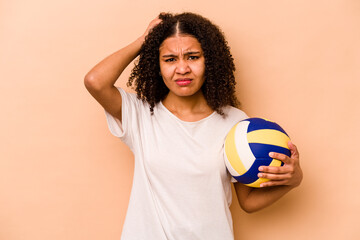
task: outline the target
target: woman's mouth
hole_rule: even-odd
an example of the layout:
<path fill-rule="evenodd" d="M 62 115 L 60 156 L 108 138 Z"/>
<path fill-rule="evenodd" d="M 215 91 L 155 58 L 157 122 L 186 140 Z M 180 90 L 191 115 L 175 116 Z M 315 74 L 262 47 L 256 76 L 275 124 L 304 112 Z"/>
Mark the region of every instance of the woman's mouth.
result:
<path fill-rule="evenodd" d="M 183 78 L 185 79 L 179 79 L 175 80 L 176 84 L 180 86 L 186 86 L 190 84 L 192 80 L 187 78 Z"/>

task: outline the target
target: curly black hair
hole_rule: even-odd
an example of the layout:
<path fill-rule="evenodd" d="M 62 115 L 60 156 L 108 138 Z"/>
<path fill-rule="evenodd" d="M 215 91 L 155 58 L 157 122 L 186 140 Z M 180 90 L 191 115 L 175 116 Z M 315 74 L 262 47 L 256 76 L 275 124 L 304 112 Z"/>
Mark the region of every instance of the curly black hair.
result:
<path fill-rule="evenodd" d="M 175 15 L 168 13 L 163 13 L 158 16 L 163 21 L 152 29 L 147 36 L 142 46 L 139 54 L 139 58 L 132 71 L 127 86 L 136 86 L 135 90 L 138 98 L 149 103 L 152 114 L 155 105 L 166 97 L 169 91 L 160 75 L 159 48 L 164 40 L 176 34 L 181 34 L 190 35 L 196 38 L 201 45 L 204 54 L 205 62 L 205 81 L 201 88 L 208 105 L 219 114 L 223 115 L 222 107 L 229 105 L 235 107 L 239 106 L 239 102 L 236 97 L 235 92 L 235 79 L 234 75 L 235 67 L 231 53 L 228 45 L 223 34 L 219 28 L 207 19 L 197 14 L 187 12 Z"/>

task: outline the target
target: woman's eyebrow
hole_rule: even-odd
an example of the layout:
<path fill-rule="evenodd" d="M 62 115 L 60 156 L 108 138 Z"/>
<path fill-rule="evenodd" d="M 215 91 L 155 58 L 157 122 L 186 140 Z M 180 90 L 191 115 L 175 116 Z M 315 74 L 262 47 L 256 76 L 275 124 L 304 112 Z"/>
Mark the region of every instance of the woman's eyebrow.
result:
<path fill-rule="evenodd" d="M 187 53 L 186 51 L 184 55 L 190 55 L 195 54 L 199 54 L 202 52 L 198 51 L 188 51 Z"/>
<path fill-rule="evenodd" d="M 162 57 L 167 58 L 168 58 L 171 57 L 169 58 L 177 57 L 177 55 L 173 54 L 164 54 L 166 55 L 162 55 Z"/>
<path fill-rule="evenodd" d="M 201 54 L 201 52 L 199 51 L 188 51 L 190 52 L 185 52 L 184 55 L 190 55 L 197 54 Z M 176 57 L 179 55 L 173 54 L 166 54 L 164 55 L 161 56 L 165 58 L 172 57 Z"/>

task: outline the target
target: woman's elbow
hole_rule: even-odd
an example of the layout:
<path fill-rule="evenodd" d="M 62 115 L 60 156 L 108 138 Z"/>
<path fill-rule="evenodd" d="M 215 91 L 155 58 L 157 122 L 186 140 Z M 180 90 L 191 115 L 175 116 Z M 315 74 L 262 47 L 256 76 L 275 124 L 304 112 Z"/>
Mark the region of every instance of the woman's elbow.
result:
<path fill-rule="evenodd" d="M 241 207 L 243 211 L 244 211 L 249 214 L 256 212 L 256 210 L 252 208 L 245 207 Z"/>
<path fill-rule="evenodd" d="M 249 214 L 256 212 L 262 209 L 262 208 L 250 203 L 240 203 L 240 208 L 241 206 L 242 210 Z"/>
<path fill-rule="evenodd" d="M 101 85 L 99 83 L 98 79 L 92 74 L 87 74 L 84 78 L 84 84 L 86 88 L 88 91 L 99 90 L 101 89 Z"/>

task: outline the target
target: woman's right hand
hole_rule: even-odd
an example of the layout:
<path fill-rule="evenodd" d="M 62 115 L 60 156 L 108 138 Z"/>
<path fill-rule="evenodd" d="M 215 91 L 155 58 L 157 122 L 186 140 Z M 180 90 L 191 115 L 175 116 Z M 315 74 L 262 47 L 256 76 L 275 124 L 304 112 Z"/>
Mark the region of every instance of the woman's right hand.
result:
<path fill-rule="evenodd" d="M 142 36 L 141 37 L 142 41 L 144 41 L 146 37 L 149 33 L 151 30 L 152 29 L 156 26 L 161 22 L 163 21 L 159 18 L 159 16 L 157 17 L 150 22 L 146 30 Z"/>

